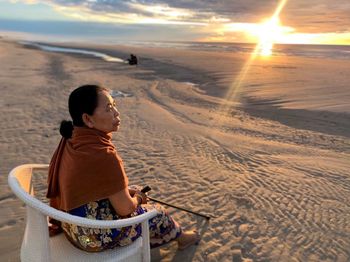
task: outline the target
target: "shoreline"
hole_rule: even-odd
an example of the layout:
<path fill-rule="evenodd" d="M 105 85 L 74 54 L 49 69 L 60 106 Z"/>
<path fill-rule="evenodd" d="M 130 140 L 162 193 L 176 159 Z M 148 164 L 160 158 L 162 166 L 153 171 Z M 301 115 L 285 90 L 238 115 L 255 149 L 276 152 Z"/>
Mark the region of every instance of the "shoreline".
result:
<path fill-rule="evenodd" d="M 306 128 L 306 130 L 317 131 L 331 135 L 338 135 L 350 138 L 349 129 L 350 131 L 350 102 L 348 102 L 344 112 L 331 111 L 320 108 L 313 109 L 293 107 L 289 108 L 284 106 L 284 101 L 279 98 L 260 97 L 247 93 L 239 94 L 239 102 L 236 107 L 253 116 L 260 117 L 286 124 L 296 128 Z M 172 56 L 172 60 L 168 58 L 150 57 L 144 53 L 150 48 L 136 48 L 132 47 L 130 52 L 142 51 L 141 63 L 137 66 L 141 69 L 154 72 L 153 76 L 149 76 L 149 72 L 133 76 L 139 79 L 155 80 L 159 77 L 164 78 L 168 78 L 183 83 L 191 83 L 198 88 L 200 93 L 204 92 L 207 95 L 223 99 L 228 89 L 226 80 L 222 83 L 222 76 L 228 73 L 220 74 L 206 70 L 196 69 L 190 67 L 186 64 L 176 63 L 177 61 Z M 120 59 L 127 57 L 128 53 L 125 46 L 120 46 L 110 49 L 106 46 L 97 47 L 92 44 L 92 49 L 81 44 L 57 44 L 48 44 L 54 46 L 70 48 L 89 48 L 88 50 L 94 52 L 102 52 L 109 56 L 115 56 Z M 283 121 L 284 116 L 290 116 L 301 121 Z M 65 55 L 71 55 L 80 57 L 87 57 L 90 55 L 61 53 Z M 246 83 L 241 84 L 246 87 L 251 86 L 259 86 L 249 83 L 249 79 Z M 311 122 L 315 124 L 315 126 L 309 125 L 305 127 L 305 122 Z M 169 48 L 163 48 L 163 52 L 167 52 Z M 216 103 L 212 107 L 219 107 Z M 190 52 L 194 52 L 189 50 L 183 50 Z M 94 59 L 101 59 L 96 57 Z"/>

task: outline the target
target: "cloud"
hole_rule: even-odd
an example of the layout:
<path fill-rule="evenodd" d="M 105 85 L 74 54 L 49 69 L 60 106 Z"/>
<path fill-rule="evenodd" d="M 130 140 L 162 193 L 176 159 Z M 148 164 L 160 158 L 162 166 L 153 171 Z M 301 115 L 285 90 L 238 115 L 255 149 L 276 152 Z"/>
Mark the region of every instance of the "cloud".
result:
<path fill-rule="evenodd" d="M 22 0 L 28 3 L 39 2 L 51 5 L 68 17 L 74 17 L 77 19 L 87 19 L 123 23 L 164 23 L 189 25 L 187 24 L 200 25 L 222 21 L 231 23 L 235 22 L 254 23 L 260 22 L 262 18 L 267 17 L 272 15 L 279 2 L 278 0 L 247 0 L 243 1 L 239 0 L 219 0 L 215 1 L 209 0 L 167 0 L 163 1 L 157 0 L 75 0 L 71 1 L 65 0 Z M 301 31 L 308 32 L 319 32 L 350 31 L 350 0 L 289 0 L 282 11 L 281 16 L 283 24 L 296 28 Z"/>
<path fill-rule="evenodd" d="M 21 0 L 27 3 L 40 2 L 53 6 L 59 10 L 64 10 L 64 15 L 71 16 L 70 11 L 74 10 L 74 12 L 79 10 L 85 13 L 93 14 L 95 19 L 97 15 L 106 16 L 126 17 L 124 16 L 159 19 L 170 21 L 181 21 L 185 24 L 191 23 L 196 24 L 207 23 L 214 20 L 219 21 L 233 21 L 244 22 L 255 21 L 262 16 L 271 15 L 278 2 L 275 0 L 270 0 L 260 1 L 256 0 L 234 1 L 230 0 L 218 1 L 207 0 L 201 1 L 195 0 L 160 1 L 128 0 L 75 0 L 71 1 L 65 0 Z M 132 21 L 132 19 L 126 19 L 125 23 Z M 123 21 L 115 20 L 122 23 Z"/>
<path fill-rule="evenodd" d="M 350 0 L 313 0 L 303 1 L 299 0 L 297 1 L 289 1 L 282 12 L 281 17 L 283 23 L 298 29 L 300 31 L 310 33 L 320 33 L 343 32 L 350 32 Z"/>
<path fill-rule="evenodd" d="M 206 0 L 112 0 L 21 0 L 24 2 L 32 4 L 36 2 L 52 6 L 57 11 L 68 18 L 79 21 L 121 24 L 152 25 L 173 25 L 182 26 L 183 30 L 189 31 L 188 26 L 194 32 L 207 33 L 209 39 L 225 39 L 225 35 L 231 39 L 237 39 L 247 34 L 241 31 L 223 31 L 224 26 L 238 24 L 256 24 L 272 16 L 280 1 L 276 0 Z M 280 14 L 281 25 L 292 28 L 297 34 L 322 34 L 339 33 L 346 34 L 350 32 L 350 0 L 288 0 Z"/>
<path fill-rule="evenodd" d="M 164 25 L 150 24 L 146 25 L 138 24 L 127 24 L 119 25 L 108 23 L 84 22 L 60 21 L 47 21 L 44 23 L 37 21 L 6 20 L 0 19 L 0 31 L 25 33 L 37 36 L 42 35 L 44 40 L 45 36 L 52 36 L 51 39 L 69 40 L 94 40 L 95 42 L 100 40 L 105 43 L 112 42 L 116 40 L 152 41 L 157 40 L 177 41 L 180 39 L 199 39 L 203 38 L 208 34 L 205 32 L 193 32 L 191 27 L 184 28 L 178 25 Z"/>

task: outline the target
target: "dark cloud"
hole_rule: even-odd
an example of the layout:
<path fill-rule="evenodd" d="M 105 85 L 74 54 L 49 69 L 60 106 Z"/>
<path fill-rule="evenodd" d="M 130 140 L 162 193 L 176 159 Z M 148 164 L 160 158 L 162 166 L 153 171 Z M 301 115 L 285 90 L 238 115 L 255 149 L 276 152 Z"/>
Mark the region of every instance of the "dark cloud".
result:
<path fill-rule="evenodd" d="M 199 20 L 209 19 L 214 16 L 230 19 L 233 21 L 238 20 L 246 19 L 249 17 L 258 17 L 262 15 L 268 15 L 272 14 L 274 9 L 278 5 L 278 0 L 266 0 L 262 1 L 252 0 L 239 1 L 225 0 L 211 1 L 213 0 L 199 1 L 190 0 L 164 1 L 154 1 L 132 0 L 119 1 L 117 0 L 105 0 L 87 1 L 77 0 L 73 1 L 59 0 L 52 0 L 53 3 L 64 6 L 82 6 L 87 7 L 93 11 L 98 12 L 125 13 L 130 13 L 142 15 L 147 15 L 151 16 L 152 15 L 139 9 L 133 8 L 133 4 L 139 4 L 147 6 L 160 5 L 172 8 L 186 9 L 191 11 L 196 15 L 191 19 Z"/>

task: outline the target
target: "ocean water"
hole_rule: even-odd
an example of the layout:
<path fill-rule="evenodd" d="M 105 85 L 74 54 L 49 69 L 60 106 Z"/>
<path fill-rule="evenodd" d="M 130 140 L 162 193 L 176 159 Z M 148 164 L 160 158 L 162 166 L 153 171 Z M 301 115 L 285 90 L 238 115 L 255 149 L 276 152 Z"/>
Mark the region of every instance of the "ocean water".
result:
<path fill-rule="evenodd" d="M 276 44 L 273 48 L 272 56 L 299 56 L 317 58 L 350 59 L 350 46 L 332 45 L 298 45 Z M 246 53 L 252 53 L 256 46 L 255 44 L 241 43 L 226 43 L 204 42 L 141 42 L 133 41 L 128 43 L 122 42 L 120 43 L 138 46 L 153 47 L 165 47 L 181 49 L 200 50 L 207 51 L 226 52 L 233 53 L 231 52 Z"/>
<path fill-rule="evenodd" d="M 20 41 L 21 44 L 36 47 L 40 49 L 45 51 L 54 52 L 69 53 L 86 55 L 95 57 L 100 58 L 108 62 L 128 63 L 127 62 L 127 61 L 117 57 L 108 55 L 104 53 L 89 50 L 83 49 L 74 48 L 70 48 L 58 46 L 41 44 L 33 42 Z"/>
<path fill-rule="evenodd" d="M 194 42 L 152 42 L 130 41 L 119 41 L 115 43 L 132 46 L 147 47 L 154 47 L 163 48 L 161 47 L 180 49 L 186 49 L 202 51 L 209 51 L 234 53 L 252 53 L 254 50 L 256 45 L 252 44 L 230 43 L 216 43 Z M 273 48 L 272 56 L 299 56 L 304 57 L 326 59 L 324 58 L 335 59 L 350 60 L 350 46 L 322 45 L 286 45 L 276 44 Z M 59 46 L 55 46 L 55 44 L 46 44 L 34 42 L 20 41 L 21 44 L 34 46 L 46 51 L 57 52 L 73 53 L 94 56 L 100 58 L 108 62 L 116 62 L 125 63 L 126 61 L 121 58 L 90 50 L 75 48 L 70 48 Z"/>

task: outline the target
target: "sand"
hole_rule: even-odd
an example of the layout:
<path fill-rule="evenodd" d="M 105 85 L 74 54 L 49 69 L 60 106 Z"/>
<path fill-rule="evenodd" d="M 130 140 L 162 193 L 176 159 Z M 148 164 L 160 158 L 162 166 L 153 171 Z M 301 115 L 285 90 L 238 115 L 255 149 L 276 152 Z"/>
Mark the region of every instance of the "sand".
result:
<path fill-rule="evenodd" d="M 173 209 L 168 209 L 185 229 L 196 229 L 203 235 L 200 244 L 183 251 L 177 251 L 175 242 L 152 252 L 152 261 L 350 261 L 350 98 L 349 75 L 350 61 L 294 57 L 253 60 L 244 78 L 238 77 L 249 58 L 246 54 L 228 54 L 205 51 L 117 46 L 88 46 L 121 57 L 127 57 L 131 51 L 140 57 L 140 65 L 136 67 L 120 63 L 108 63 L 99 59 L 78 55 L 45 52 L 2 39 L 0 43 L 1 115 L 0 202 L 1 214 L 0 223 L 0 261 L 19 261 L 19 251 L 25 223 L 25 207 L 11 192 L 7 185 L 7 174 L 14 166 L 24 163 L 48 163 L 59 141 L 58 125 L 61 120 L 68 118 L 67 97 L 74 88 L 87 83 L 98 83 L 116 91 L 121 91 L 133 96 L 116 98 L 122 121 L 121 130 L 112 137 L 122 157 L 131 183 L 152 186 L 150 196 L 203 213 L 216 216 L 208 221 L 200 217 Z M 241 83 L 237 89 L 237 78 Z"/>

